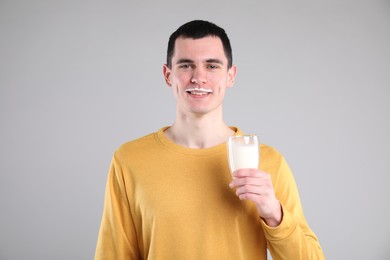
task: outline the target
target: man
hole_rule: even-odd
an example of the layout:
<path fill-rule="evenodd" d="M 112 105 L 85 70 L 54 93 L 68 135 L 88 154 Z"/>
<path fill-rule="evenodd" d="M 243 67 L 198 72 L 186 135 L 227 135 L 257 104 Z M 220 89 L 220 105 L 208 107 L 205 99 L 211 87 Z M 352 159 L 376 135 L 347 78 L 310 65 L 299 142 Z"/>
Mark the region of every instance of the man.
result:
<path fill-rule="evenodd" d="M 228 167 L 226 142 L 229 136 L 243 134 L 239 128 L 226 126 L 222 114 L 222 104 L 226 90 L 233 86 L 237 69 L 232 63 L 232 53 L 229 40 L 224 30 L 214 24 L 204 21 L 192 21 L 182 26 L 171 35 L 168 44 L 167 63 L 163 68 L 164 79 L 176 98 L 176 119 L 172 126 L 163 128 L 152 134 L 122 145 L 114 154 L 107 184 L 104 210 L 95 259 L 267 259 L 267 247 L 275 259 L 324 259 L 319 242 L 304 219 L 297 188 L 287 163 L 277 151 L 267 145 L 261 145 L 261 169 L 244 169 L 233 172 L 233 179 Z"/>

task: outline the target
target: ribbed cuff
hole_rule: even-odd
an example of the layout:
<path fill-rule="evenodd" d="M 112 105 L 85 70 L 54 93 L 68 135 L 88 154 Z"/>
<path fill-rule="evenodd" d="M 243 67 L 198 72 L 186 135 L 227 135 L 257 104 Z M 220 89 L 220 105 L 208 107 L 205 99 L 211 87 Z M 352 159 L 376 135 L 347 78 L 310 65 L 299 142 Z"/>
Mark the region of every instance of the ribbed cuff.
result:
<path fill-rule="evenodd" d="M 297 221 L 296 221 L 291 213 L 285 210 L 285 208 L 281 204 L 283 215 L 283 217 L 281 223 L 276 227 L 271 227 L 267 225 L 265 221 L 261 218 L 261 223 L 263 228 L 266 239 L 270 241 L 281 240 L 288 238 L 295 230 L 297 226 Z"/>

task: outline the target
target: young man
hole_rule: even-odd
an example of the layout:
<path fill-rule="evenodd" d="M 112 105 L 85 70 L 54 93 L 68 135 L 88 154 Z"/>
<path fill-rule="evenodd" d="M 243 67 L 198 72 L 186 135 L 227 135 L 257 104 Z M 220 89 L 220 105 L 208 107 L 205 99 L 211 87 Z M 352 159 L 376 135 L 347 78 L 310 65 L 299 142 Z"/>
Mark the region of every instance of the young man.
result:
<path fill-rule="evenodd" d="M 192 21 L 182 26 L 170 36 L 168 45 L 167 62 L 162 69 L 166 83 L 172 90 L 176 100 L 176 119 L 172 126 L 163 128 L 152 134 L 122 145 L 114 154 L 107 184 L 104 210 L 96 252 L 95 259 L 267 259 L 267 247 L 275 259 L 325 259 L 318 240 L 305 221 L 296 185 L 291 172 L 284 158 L 275 149 L 261 144 L 261 169 L 246 169 L 235 171 L 233 180 L 228 166 L 226 142 L 229 136 L 243 134 L 239 128 L 226 126 L 222 114 L 222 104 L 226 90 L 233 86 L 237 69 L 232 63 L 232 53 L 229 40 L 224 30 L 214 24 L 204 21 Z"/>

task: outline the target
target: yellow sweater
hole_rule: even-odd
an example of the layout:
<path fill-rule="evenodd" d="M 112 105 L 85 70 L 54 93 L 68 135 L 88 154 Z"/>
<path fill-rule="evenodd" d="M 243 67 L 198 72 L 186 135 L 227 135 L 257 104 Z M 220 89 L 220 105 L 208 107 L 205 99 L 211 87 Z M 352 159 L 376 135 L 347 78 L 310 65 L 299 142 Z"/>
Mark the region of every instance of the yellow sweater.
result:
<path fill-rule="evenodd" d="M 311 231 L 304 218 L 296 185 L 286 161 L 275 149 L 261 144 L 261 169 L 271 174 L 276 194 L 282 205 L 283 211 L 283 221 L 277 228 L 268 227 L 259 217 L 254 203 L 247 201 L 240 201 L 228 184 L 232 180 L 228 165 L 226 144 L 204 149 L 191 149 L 174 144 L 162 132 L 167 128 L 162 128 L 157 132 L 122 145 L 114 154 L 107 183 L 103 216 L 94 260 L 109 259 L 117 260 L 126 259 L 196 260 L 219 259 L 266 259 L 267 245 L 274 260 L 281 259 L 324 259 L 323 254 L 315 234 Z M 243 134 L 239 129 L 233 128 L 237 134 Z"/>

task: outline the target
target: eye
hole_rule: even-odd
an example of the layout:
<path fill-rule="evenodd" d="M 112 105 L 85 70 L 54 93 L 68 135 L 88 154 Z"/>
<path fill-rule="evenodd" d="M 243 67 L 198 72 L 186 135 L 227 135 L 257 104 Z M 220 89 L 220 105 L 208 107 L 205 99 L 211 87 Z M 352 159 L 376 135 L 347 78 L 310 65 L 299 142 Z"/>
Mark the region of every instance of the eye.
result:
<path fill-rule="evenodd" d="M 179 65 L 179 68 L 182 69 L 189 69 L 193 67 L 193 65 L 189 64 L 183 64 Z"/>
<path fill-rule="evenodd" d="M 214 64 L 211 64 L 207 65 L 207 68 L 210 69 L 217 69 L 220 67 L 218 65 Z"/>

